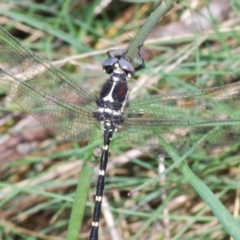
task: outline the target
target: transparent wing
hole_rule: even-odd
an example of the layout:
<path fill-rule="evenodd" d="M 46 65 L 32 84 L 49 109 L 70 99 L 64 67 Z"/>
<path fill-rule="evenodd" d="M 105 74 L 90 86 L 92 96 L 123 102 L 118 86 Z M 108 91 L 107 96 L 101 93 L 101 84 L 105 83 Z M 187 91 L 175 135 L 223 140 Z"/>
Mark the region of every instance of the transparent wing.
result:
<path fill-rule="evenodd" d="M 87 139 L 92 137 L 92 130 L 97 123 L 93 115 L 96 108 L 96 97 L 79 86 L 78 83 L 71 80 L 60 70 L 56 68 L 43 59 L 35 55 L 34 53 L 20 45 L 20 43 L 8 33 L 4 29 L 0 28 L 0 88 L 5 92 L 19 105 L 28 111 L 46 127 L 54 130 L 59 135 L 65 138 L 74 140 Z"/>
<path fill-rule="evenodd" d="M 236 83 L 227 86 L 191 92 L 158 95 L 143 99 L 136 99 L 130 102 L 126 109 L 124 122 L 121 128 L 123 138 L 136 146 L 140 146 L 143 151 L 148 151 L 149 147 L 158 153 L 162 153 L 166 155 L 171 155 L 166 149 L 165 143 L 170 144 L 171 148 L 181 156 L 191 149 L 196 144 L 195 151 L 206 151 L 217 147 L 226 146 L 238 142 L 240 138 L 240 84 Z M 126 130 L 126 134 L 122 132 Z"/>

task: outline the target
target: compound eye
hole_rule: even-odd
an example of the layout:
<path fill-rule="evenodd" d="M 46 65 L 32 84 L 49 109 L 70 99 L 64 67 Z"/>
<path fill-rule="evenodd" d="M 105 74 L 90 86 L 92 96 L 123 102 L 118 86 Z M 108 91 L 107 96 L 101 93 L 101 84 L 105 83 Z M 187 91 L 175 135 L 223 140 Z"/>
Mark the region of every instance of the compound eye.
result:
<path fill-rule="evenodd" d="M 122 59 L 118 61 L 119 65 L 121 68 L 126 74 L 129 78 L 134 76 L 135 72 L 135 69 L 133 65 L 128 61 L 124 59 Z"/>
<path fill-rule="evenodd" d="M 119 59 L 112 57 L 114 58 L 109 58 L 105 60 L 103 64 L 103 68 L 107 74 L 111 74 L 112 73 L 114 69 L 114 65 L 119 61 Z"/>

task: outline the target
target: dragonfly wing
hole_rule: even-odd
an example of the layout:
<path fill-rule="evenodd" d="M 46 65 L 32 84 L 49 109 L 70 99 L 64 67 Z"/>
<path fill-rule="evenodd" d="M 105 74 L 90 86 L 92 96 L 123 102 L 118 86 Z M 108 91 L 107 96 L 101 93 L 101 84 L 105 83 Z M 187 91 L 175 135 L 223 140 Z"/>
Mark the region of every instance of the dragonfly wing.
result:
<path fill-rule="evenodd" d="M 135 145 L 146 146 L 153 148 L 155 152 L 160 153 L 171 156 L 171 152 L 175 151 L 181 156 L 192 149 L 196 152 L 210 150 L 214 148 L 225 146 L 238 142 L 240 138 L 240 96 L 239 92 L 240 88 L 239 84 L 226 85 L 227 86 L 197 91 L 193 92 L 177 93 L 165 95 L 158 95 L 143 99 L 136 99 L 129 102 L 129 105 L 125 112 L 125 119 L 123 124 L 121 130 L 127 130 L 127 133 L 122 133 L 124 138 Z"/>
<path fill-rule="evenodd" d="M 92 130 L 97 123 L 92 113 L 96 110 L 96 97 L 79 86 L 78 83 L 70 79 L 60 70 L 55 67 L 45 60 L 37 56 L 32 52 L 24 47 L 6 31 L 0 28 L 0 88 L 8 94 L 19 106 L 28 111 L 46 127 L 54 130 L 59 135 L 65 138 L 74 140 L 87 139 L 91 138 L 91 134 Z"/>

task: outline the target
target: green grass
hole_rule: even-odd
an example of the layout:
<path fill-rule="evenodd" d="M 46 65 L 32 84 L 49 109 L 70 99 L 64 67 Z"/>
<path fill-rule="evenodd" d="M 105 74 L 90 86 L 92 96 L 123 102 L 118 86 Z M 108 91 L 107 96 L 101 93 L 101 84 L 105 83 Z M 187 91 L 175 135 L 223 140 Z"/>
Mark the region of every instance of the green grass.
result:
<path fill-rule="evenodd" d="M 239 144 L 214 151 L 188 157 L 185 162 L 174 164 L 174 160 L 167 160 L 161 165 L 158 159 L 131 149 L 129 145 L 118 139 L 111 143 L 111 152 L 105 189 L 106 203 L 109 207 L 104 207 L 100 228 L 100 239 L 112 239 L 110 234 L 115 230 L 122 240 L 137 239 L 167 239 L 168 234 L 172 239 L 229 239 L 229 230 L 221 224 L 217 213 L 213 214 L 207 204 L 218 204 L 212 193 L 219 199 L 232 215 L 239 219 L 239 170 L 240 157 Z M 86 187 L 85 183 L 91 185 L 90 191 L 82 190 L 83 194 L 78 199 L 83 201 L 83 195 L 89 198 L 86 205 L 79 239 L 88 239 L 91 222 L 97 176 L 97 172 L 91 177 L 94 165 L 97 170 L 100 156 L 97 146 L 102 147 L 101 139 L 94 143 L 81 142 L 77 143 L 65 141 L 48 133 L 40 135 L 45 129 L 40 125 L 31 126 L 31 122 L 22 109 L 16 110 L 16 104 L 2 97 L 0 134 L 9 140 L 2 140 L 0 161 L 2 166 L 0 172 L 0 239 L 66 239 L 70 215 L 79 178 L 83 177 L 82 166 L 86 167 L 87 175 L 78 187 Z M 106 58 L 105 51 L 114 47 L 127 47 L 130 35 L 132 38 L 155 7 L 154 3 L 127 3 L 115 1 L 95 15 L 94 10 L 100 1 L 85 5 L 80 1 L 44 1 L 40 4 L 33 1 L 19 3 L 7 0 L 0 3 L 1 26 L 18 38 L 21 43 L 49 61 L 61 60 L 58 64 L 63 70 L 80 81 L 85 88 L 91 88 L 96 95 L 107 77 L 101 71 L 101 63 Z M 239 81 L 239 46 L 240 40 L 238 24 L 239 20 L 239 5 L 231 0 L 231 15 L 223 22 L 219 23 L 213 20 L 214 28 L 197 34 L 192 32 L 185 34 L 177 26 L 170 28 L 176 36 L 169 36 L 165 30 L 165 37 L 157 37 L 145 43 L 146 69 L 136 74 L 136 78 L 129 84 L 131 88 L 130 97 L 144 97 L 150 94 L 162 93 L 220 86 Z M 202 6 L 191 10 L 186 1 L 179 1 L 178 5 L 162 19 L 160 26 L 178 22 L 181 16 L 189 11 L 198 11 Z M 166 168 L 167 172 L 163 179 L 159 180 L 159 165 Z M 128 192 L 144 184 L 144 187 L 131 196 L 127 196 Z M 201 189 L 209 198 L 209 202 L 203 201 L 199 195 Z M 193 179 L 198 181 L 197 191 L 193 188 L 189 181 L 194 185 Z M 29 120 L 22 129 L 19 124 L 26 119 Z M 184 175 L 188 166 L 193 175 Z M 72 220 L 79 227 L 77 220 Z"/>

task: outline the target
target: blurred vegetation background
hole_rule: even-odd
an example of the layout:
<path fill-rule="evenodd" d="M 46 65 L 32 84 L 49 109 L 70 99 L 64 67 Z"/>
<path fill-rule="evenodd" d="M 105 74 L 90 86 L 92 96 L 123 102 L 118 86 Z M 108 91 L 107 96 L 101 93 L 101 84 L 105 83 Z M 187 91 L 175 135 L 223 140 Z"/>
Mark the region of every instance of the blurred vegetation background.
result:
<path fill-rule="evenodd" d="M 40 124 L 1 92 L 0 133 L 0 189 L 0 239 L 65 239 L 75 191 L 80 173 L 83 160 L 90 157 L 91 166 L 96 166 L 96 173 L 93 178 L 83 224 L 79 239 L 88 239 L 92 218 L 92 213 L 100 152 L 99 148 L 94 148 L 94 154 L 90 154 L 92 146 L 85 142 L 70 142 L 53 135 L 51 131 L 43 128 Z M 56 0 L 24 1 L 4 0 L 0 4 L 0 25 L 14 36 L 25 46 L 31 49 L 38 55 L 48 60 L 74 78 L 81 82 L 82 86 L 97 94 L 106 77 L 102 70 L 101 64 L 106 57 L 105 52 L 113 47 L 126 48 L 146 19 L 160 1 L 106 1 Z M 180 0 L 151 33 L 143 48 L 143 52 L 147 68 L 136 74 L 136 78 L 130 83 L 130 98 L 141 97 L 152 94 L 200 89 L 228 84 L 239 81 L 240 49 L 239 1 L 211 0 L 200 1 Z M 172 239 L 229 239 L 228 235 L 217 219 L 176 168 L 154 183 L 145 187 L 130 197 L 126 196 L 128 192 L 156 176 L 172 164 L 171 160 L 160 162 L 156 159 L 131 148 L 119 139 L 111 144 L 111 158 L 108 168 L 103 213 L 100 225 L 100 239 L 106 239 L 122 240 L 137 239 L 143 240 Z M 194 155 L 188 158 L 187 162 L 191 168 L 220 199 L 233 215 L 239 219 L 240 195 L 239 187 L 240 171 L 240 150 L 238 145 L 218 149 L 208 154 Z"/>

